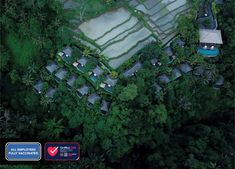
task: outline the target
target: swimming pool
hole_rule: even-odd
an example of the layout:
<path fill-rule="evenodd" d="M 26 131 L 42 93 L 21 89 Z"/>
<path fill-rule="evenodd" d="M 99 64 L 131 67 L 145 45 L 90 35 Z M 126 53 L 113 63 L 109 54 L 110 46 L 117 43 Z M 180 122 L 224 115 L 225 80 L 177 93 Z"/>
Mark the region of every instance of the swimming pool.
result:
<path fill-rule="evenodd" d="M 218 55 L 219 53 L 219 49 L 215 48 L 216 49 L 210 50 L 206 49 L 198 48 L 198 53 L 199 53 L 204 56 L 207 57 L 214 57 Z"/>
<path fill-rule="evenodd" d="M 93 75 L 91 75 L 90 78 L 94 83 L 96 83 L 98 79 L 98 77 Z"/>
<path fill-rule="evenodd" d="M 110 93 L 112 93 L 112 87 L 105 87 L 104 90 Z"/>

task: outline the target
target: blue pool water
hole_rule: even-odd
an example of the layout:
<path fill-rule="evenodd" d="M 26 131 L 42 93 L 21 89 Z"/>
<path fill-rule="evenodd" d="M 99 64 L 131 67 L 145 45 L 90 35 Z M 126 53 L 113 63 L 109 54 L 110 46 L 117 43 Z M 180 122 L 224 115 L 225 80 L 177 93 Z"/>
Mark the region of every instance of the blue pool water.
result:
<path fill-rule="evenodd" d="M 97 77 L 92 75 L 91 77 L 90 75 L 90 78 L 95 84 L 98 78 Z"/>
<path fill-rule="evenodd" d="M 77 67 L 77 68 L 80 72 L 84 73 L 86 69 L 87 68 L 80 66 Z"/>
<path fill-rule="evenodd" d="M 105 87 L 105 90 L 110 93 L 112 93 L 112 87 Z"/>
<path fill-rule="evenodd" d="M 216 48 L 212 50 L 202 49 L 203 48 L 198 48 L 198 53 L 199 53 L 204 56 L 209 57 L 213 57 L 218 55 L 219 53 L 219 49 Z"/>

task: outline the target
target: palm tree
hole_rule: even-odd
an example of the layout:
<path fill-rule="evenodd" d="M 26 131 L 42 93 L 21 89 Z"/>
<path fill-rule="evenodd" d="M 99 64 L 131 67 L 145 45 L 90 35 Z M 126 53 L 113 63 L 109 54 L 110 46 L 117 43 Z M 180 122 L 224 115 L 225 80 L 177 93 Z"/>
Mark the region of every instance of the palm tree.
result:
<path fill-rule="evenodd" d="M 42 108 L 47 108 L 48 104 L 49 106 L 50 100 L 48 97 L 43 96 L 42 98 L 41 96 L 40 104 L 44 107 Z"/>
<path fill-rule="evenodd" d="M 64 128 L 64 126 L 62 126 L 62 119 L 61 119 L 57 121 L 56 120 L 54 117 L 53 119 L 49 119 L 45 121 L 44 120 L 43 127 L 43 131 L 41 132 L 41 136 L 45 138 L 59 138 L 60 134 L 63 132 Z"/>
<path fill-rule="evenodd" d="M 29 86 L 33 85 L 34 81 L 33 76 L 32 78 L 31 74 L 28 74 L 28 73 L 24 75 L 22 79 L 22 82 L 27 86 Z"/>
<path fill-rule="evenodd" d="M 92 167 L 93 168 L 97 166 L 97 164 L 104 162 L 105 158 L 104 159 L 104 154 L 101 154 L 89 153 L 89 161 L 90 165 L 89 163 L 90 167 Z"/>
<path fill-rule="evenodd" d="M 83 51 L 83 55 L 86 57 L 90 57 L 92 55 L 92 51 L 88 48 L 86 47 Z"/>
<path fill-rule="evenodd" d="M 36 73 L 36 71 L 37 67 L 36 67 L 35 63 L 33 63 L 27 68 L 27 72 L 30 74 L 32 74 Z"/>

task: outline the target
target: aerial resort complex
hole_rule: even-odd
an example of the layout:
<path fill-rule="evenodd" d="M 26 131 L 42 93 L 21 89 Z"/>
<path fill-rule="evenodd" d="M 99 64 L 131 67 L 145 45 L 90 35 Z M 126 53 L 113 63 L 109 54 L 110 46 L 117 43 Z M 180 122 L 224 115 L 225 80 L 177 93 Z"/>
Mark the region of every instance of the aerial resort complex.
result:
<path fill-rule="evenodd" d="M 0 169 L 187 169 L 234 169 L 234 149 L 235 135 L 234 131 L 235 83 L 235 5 L 234 0 L 29 0 L 6 0 L 1 2 L 0 9 L 1 13 L 0 22 L 1 27 L 0 62 L 1 67 L 0 80 L 1 97 L 0 108 L 0 163 Z"/>
<path fill-rule="evenodd" d="M 55 79 L 58 83 L 65 81 L 70 92 L 77 93 L 78 99 L 87 98 L 87 104 L 90 108 L 97 103 L 101 108 L 106 98 L 112 97 L 112 93 L 120 78 L 133 78 L 144 66 L 142 61 L 149 62 L 153 69 L 158 70 L 153 85 L 158 87 L 157 92 L 162 91 L 167 84 L 178 79 L 185 74 L 195 71 L 194 68 L 200 66 L 195 62 L 190 62 L 189 58 L 179 59 L 179 50 L 185 50 L 186 43 L 184 37 L 177 31 L 178 21 L 181 15 L 191 15 L 192 3 L 185 0 L 147 0 L 145 1 L 131 0 L 123 3 L 123 7 L 119 7 L 79 23 L 75 22 L 70 30 L 74 33 L 73 37 L 75 40 L 75 44 L 68 44 L 57 52 L 55 60 L 49 61 L 46 68 L 50 75 L 54 75 Z M 199 55 L 196 57 L 214 57 L 219 55 L 219 45 L 223 44 L 221 31 L 217 30 L 218 24 L 217 20 L 212 8 L 212 1 L 202 1 L 195 13 L 196 17 L 195 21 L 199 27 L 198 40 L 199 46 L 197 50 Z M 156 43 L 163 49 L 158 56 L 142 56 L 141 51 L 144 47 Z M 171 67 L 169 72 L 158 71 L 165 66 Z M 41 78 L 34 87 L 36 92 L 43 80 Z M 64 1 L 64 7 L 67 11 L 69 1 Z M 215 79 L 221 77 L 221 75 L 214 75 Z M 72 4 L 70 10 L 77 7 Z M 51 92 L 50 98 L 56 92 Z M 213 71 L 209 67 L 207 71 Z M 97 94 L 92 92 L 99 92 L 100 96 Z M 76 41 L 81 45 L 77 46 Z M 108 113 L 108 106 L 106 106 L 106 109 Z M 129 66 L 125 66 L 127 62 Z M 202 76 L 206 77 L 202 72 Z M 201 68 L 206 70 L 208 68 Z"/>

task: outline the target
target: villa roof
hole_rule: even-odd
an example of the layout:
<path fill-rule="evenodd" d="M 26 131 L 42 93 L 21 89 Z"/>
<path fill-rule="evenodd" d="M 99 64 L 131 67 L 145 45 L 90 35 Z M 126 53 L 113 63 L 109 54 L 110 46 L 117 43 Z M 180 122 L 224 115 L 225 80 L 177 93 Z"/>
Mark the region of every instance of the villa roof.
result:
<path fill-rule="evenodd" d="M 100 99 L 100 96 L 98 94 L 94 93 L 88 96 L 88 102 L 91 104 L 96 104 L 94 103 Z"/>
<path fill-rule="evenodd" d="M 55 75 L 57 78 L 61 80 L 64 79 L 67 73 L 67 72 L 64 68 L 60 68 L 62 69 L 59 69 Z"/>
<path fill-rule="evenodd" d="M 179 69 L 175 68 L 173 68 L 172 72 L 172 76 L 176 79 L 182 76 L 182 75 Z"/>
<path fill-rule="evenodd" d="M 138 72 L 141 68 L 142 66 L 143 65 L 139 62 L 138 62 L 134 64 L 132 68 L 129 69 L 123 73 L 124 77 L 130 77 L 134 75 L 134 73 Z"/>
<path fill-rule="evenodd" d="M 193 74 L 197 76 L 202 76 L 204 73 L 205 69 L 201 66 L 198 66 L 194 68 Z"/>
<path fill-rule="evenodd" d="M 54 61 L 53 61 L 47 65 L 46 68 L 50 73 L 52 73 L 59 68 L 58 67 L 58 66 L 56 62 Z"/>
<path fill-rule="evenodd" d="M 109 76 L 107 76 L 107 79 L 103 82 L 105 83 L 109 86 L 111 87 L 115 86 L 118 80 L 119 79 L 114 79 Z"/>
<path fill-rule="evenodd" d="M 186 62 L 182 63 L 179 65 L 179 68 L 182 72 L 187 73 L 191 71 L 192 71 L 192 67 Z"/>
<path fill-rule="evenodd" d="M 216 0 L 216 4 L 220 5 L 224 4 L 224 1 L 222 0 Z"/>
<path fill-rule="evenodd" d="M 224 77 L 221 75 L 220 74 L 216 82 L 215 81 L 215 85 L 220 86 L 222 86 L 224 83 Z"/>
<path fill-rule="evenodd" d="M 154 58 L 150 60 L 151 64 L 155 66 L 156 65 L 160 65 L 161 64 L 159 60 L 156 58 Z"/>
<path fill-rule="evenodd" d="M 78 60 L 77 61 L 80 65 L 85 66 L 87 62 L 87 59 L 84 57 L 83 57 Z"/>
<path fill-rule="evenodd" d="M 72 55 L 72 48 L 68 46 L 63 50 L 63 52 L 67 57 L 71 57 Z"/>
<path fill-rule="evenodd" d="M 67 83 L 71 88 L 73 86 L 77 78 L 75 75 L 73 75 L 68 79 Z"/>
<path fill-rule="evenodd" d="M 154 88 L 157 93 L 161 91 L 162 89 L 162 88 L 158 83 L 154 83 L 153 88 L 154 86 Z"/>
<path fill-rule="evenodd" d="M 34 86 L 34 88 L 38 93 L 42 93 L 41 92 L 43 88 L 43 83 L 40 79 Z"/>
<path fill-rule="evenodd" d="M 53 98 L 54 95 L 56 91 L 56 89 L 55 89 L 51 87 L 50 87 L 45 95 L 47 97 Z"/>
<path fill-rule="evenodd" d="M 97 65 L 95 69 L 92 70 L 94 71 L 92 71 L 95 76 L 100 76 L 103 72 L 103 70 L 98 66 Z"/>
<path fill-rule="evenodd" d="M 158 61 L 158 59 L 156 58 L 152 58 L 154 59 L 151 59 L 150 63 L 151 61 L 151 64 L 155 65 Z"/>
<path fill-rule="evenodd" d="M 173 54 L 172 48 L 170 47 L 166 47 L 164 50 L 165 52 L 168 56 L 172 56 Z"/>
<path fill-rule="evenodd" d="M 77 93 L 78 91 L 82 96 L 88 94 L 89 91 L 89 87 L 85 85 L 81 87 L 82 88 L 77 89 Z"/>
<path fill-rule="evenodd" d="M 199 29 L 200 41 L 200 43 L 212 43 L 219 44 L 223 44 L 221 33 L 221 31 L 220 30 L 204 29 Z"/>
<path fill-rule="evenodd" d="M 180 46 L 184 46 L 185 45 L 185 41 L 183 40 L 181 39 L 183 38 L 178 38 L 176 39 L 175 40 L 175 44 L 179 45 Z"/>
<path fill-rule="evenodd" d="M 102 99 L 101 111 L 106 112 L 108 112 L 109 108 L 109 103 L 107 101 L 103 100 Z"/>
<path fill-rule="evenodd" d="M 163 74 L 164 75 L 160 75 L 158 78 L 158 80 L 162 83 L 166 84 L 170 82 L 170 80 L 167 75 Z"/>

